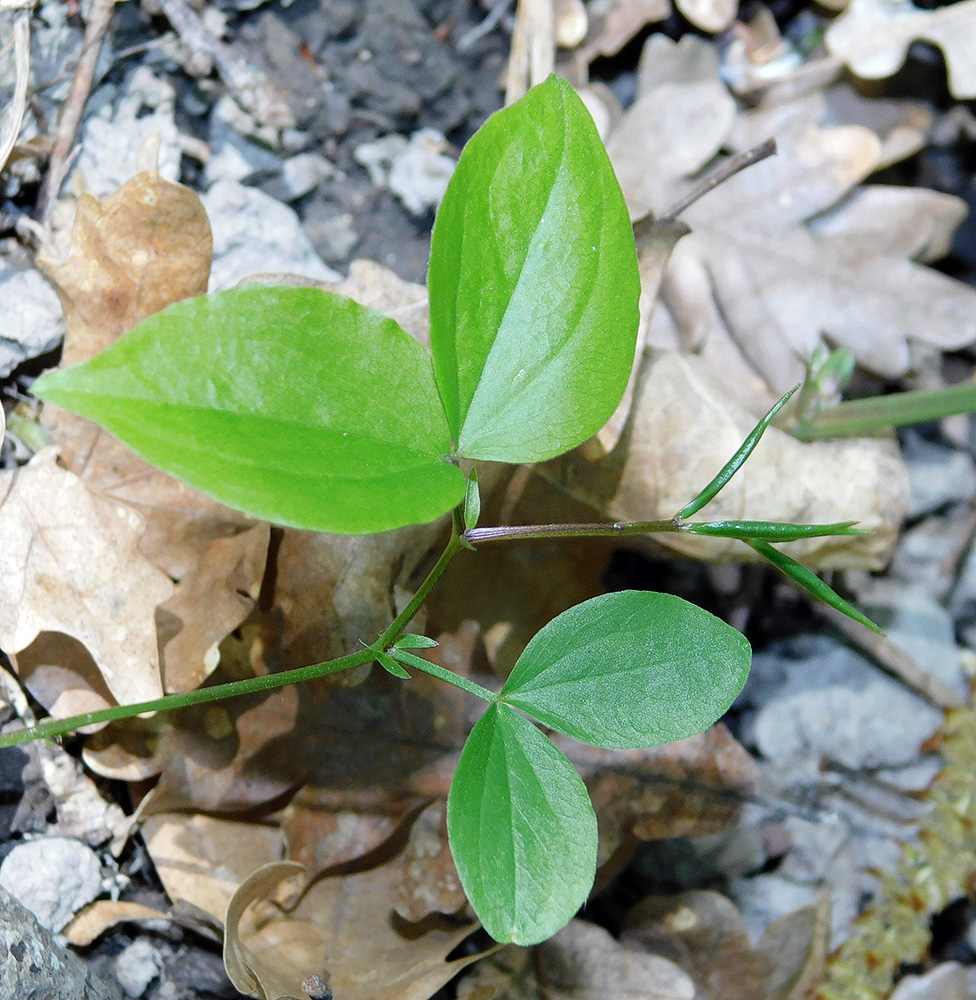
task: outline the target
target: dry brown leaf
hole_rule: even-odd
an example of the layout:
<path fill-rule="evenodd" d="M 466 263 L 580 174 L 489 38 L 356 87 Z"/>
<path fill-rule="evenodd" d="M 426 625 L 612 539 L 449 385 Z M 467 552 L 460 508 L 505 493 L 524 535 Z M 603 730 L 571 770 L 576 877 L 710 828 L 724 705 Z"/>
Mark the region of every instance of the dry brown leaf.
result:
<path fill-rule="evenodd" d="M 576 919 L 551 939 L 533 949 L 509 947 L 478 965 L 458 986 L 458 1000 L 480 1000 L 489 996 L 496 1000 L 601 1000 L 630 997 L 646 1000 L 693 1000 L 697 996 L 691 978 L 677 965 L 667 959 L 623 946 L 601 927 Z"/>
<path fill-rule="evenodd" d="M 43 632 L 62 633 L 78 640 L 95 662 L 109 692 L 120 704 L 160 698 L 162 691 L 153 614 L 157 605 L 172 596 L 172 582 L 137 551 L 142 532 L 142 518 L 125 506 L 91 494 L 77 476 L 58 467 L 53 449 L 39 453 L 25 468 L 3 474 L 0 485 L 3 496 L 0 523 L 0 647 L 13 655 L 25 650 Z"/>
<path fill-rule="evenodd" d="M 869 79 L 878 79 L 892 76 L 904 63 L 910 45 L 917 40 L 939 45 L 944 54 L 947 68 L 949 91 L 959 100 L 976 97 L 976 0 L 966 0 L 934 10 L 921 9 L 907 0 L 851 0 L 848 10 L 829 27 L 825 41 L 830 52 L 844 60 L 854 74 Z"/>
<path fill-rule="evenodd" d="M 455 914 L 467 907 L 467 902 L 449 846 L 446 819 L 446 802 L 439 800 L 426 807 L 412 824 L 403 856 L 401 880 L 395 903 L 395 911 L 408 922 L 417 923 L 431 914 Z"/>
<path fill-rule="evenodd" d="M 787 103 L 739 113 L 732 135 L 737 149 L 758 135 L 777 138 L 780 154 L 740 173 L 704 197 L 681 215 L 693 230 L 675 249 L 662 289 L 662 305 L 652 319 L 652 343 L 701 351 L 724 378 L 730 393 L 760 411 L 770 398 L 764 382 L 778 395 L 803 378 L 802 360 L 827 336 L 834 343 L 848 347 L 863 365 L 891 378 L 904 374 L 909 364 L 908 341 L 913 339 L 945 349 L 955 349 L 976 338 L 976 290 L 920 265 L 907 254 L 896 234 L 883 237 L 874 221 L 870 248 L 862 231 L 863 216 L 851 211 L 850 193 L 880 162 L 881 142 L 872 130 L 857 126 L 821 127 L 817 102 L 806 101 L 794 109 Z M 711 149 L 700 142 L 701 131 L 678 131 L 652 149 L 641 142 L 642 128 L 657 127 L 664 103 L 675 123 L 699 112 L 706 60 L 700 54 L 704 42 L 683 49 L 664 40 L 653 42 L 672 78 L 650 73 L 638 100 L 607 143 L 634 213 L 670 205 L 693 185 L 692 177 L 677 175 L 673 162 L 690 172 L 718 151 L 721 140 L 716 128 Z M 916 223 L 926 229 L 930 194 L 913 190 Z M 843 251 L 843 233 L 857 250 Z"/>
<path fill-rule="evenodd" d="M 63 365 L 90 358 L 139 322 L 174 302 L 206 292 L 210 267 L 212 243 L 209 223 L 199 197 L 189 188 L 167 181 L 154 171 L 135 175 L 109 198 L 101 199 L 85 192 L 79 199 L 67 257 L 56 260 L 51 250 L 38 255 L 37 264 L 55 287 L 64 306 L 67 323 Z M 140 550 L 176 580 L 186 575 L 213 540 L 234 534 L 254 521 L 215 502 L 144 462 L 124 445 L 87 420 L 54 407 L 46 407 L 42 418 L 61 448 L 62 460 L 94 491 L 129 505 L 146 517 L 146 531 Z"/>
<path fill-rule="evenodd" d="M 301 866 L 288 863 L 267 867 L 243 884 L 229 906 L 225 944 L 225 964 L 236 987 L 269 998 L 302 998 L 301 983 L 305 977 L 316 974 L 343 1000 L 424 1000 L 484 953 L 477 953 L 447 962 L 447 957 L 472 931 L 475 925 L 453 926 L 431 922 L 417 928 L 398 919 L 392 910 L 402 867 L 397 857 L 363 872 L 319 878 L 305 891 L 295 907 L 286 913 L 260 901 L 271 895 L 278 881 L 302 872 Z M 253 913 L 246 912 L 256 902 Z"/>
<path fill-rule="evenodd" d="M 693 890 L 674 896 L 650 896 L 641 901 L 626 915 L 620 939 L 626 946 L 669 959 L 684 970 L 695 983 L 695 1000 L 724 1000 L 747 997 L 756 1000 L 802 1000 L 822 976 L 829 937 L 829 908 L 825 902 L 789 913 L 773 922 L 754 949 L 744 919 L 729 898 L 711 890 Z"/>
<path fill-rule="evenodd" d="M 68 925 L 62 932 L 72 944 L 78 947 L 87 947 L 105 932 L 121 923 L 131 922 L 147 924 L 151 927 L 168 927 L 172 922 L 171 917 L 166 913 L 135 902 L 110 900 L 98 900 L 79 911 Z"/>
<path fill-rule="evenodd" d="M 664 839 L 680 836 L 707 836 L 732 828 L 738 822 L 743 802 L 755 788 L 759 774 L 755 761 L 720 723 L 704 733 L 664 746 L 643 750 L 609 751 L 580 744 L 556 735 L 553 740 L 573 762 L 585 780 L 598 818 L 600 838 L 598 859 L 602 865 L 629 838 L 640 840 Z"/>
<path fill-rule="evenodd" d="M 158 607 L 156 614 L 159 642 L 162 651 L 164 686 L 167 693 L 191 690 L 201 685 L 220 662 L 219 643 L 245 620 L 252 610 L 259 595 L 268 553 L 270 526 L 266 523 L 258 523 L 231 536 L 215 539 L 204 551 L 198 563 L 178 584 L 172 597 Z"/>
<path fill-rule="evenodd" d="M 282 860 L 283 853 L 280 833 L 274 826 L 183 812 L 149 815 L 142 824 L 143 837 L 155 868 L 171 900 L 176 903 L 182 900 L 223 923 L 232 896 L 248 876 L 263 865 Z"/>

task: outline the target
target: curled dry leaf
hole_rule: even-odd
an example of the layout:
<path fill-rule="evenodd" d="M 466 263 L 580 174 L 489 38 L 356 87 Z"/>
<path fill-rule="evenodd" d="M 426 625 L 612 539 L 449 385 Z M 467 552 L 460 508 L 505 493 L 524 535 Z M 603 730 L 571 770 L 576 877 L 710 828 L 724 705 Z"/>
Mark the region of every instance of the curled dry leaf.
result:
<path fill-rule="evenodd" d="M 243 884 L 229 906 L 225 944 L 225 964 L 236 987 L 271 999 L 303 997 L 300 982 L 314 972 L 343 1000 L 424 1000 L 485 952 L 479 952 L 449 961 L 446 957 L 473 931 L 474 925 L 452 926 L 430 922 L 419 928 L 399 920 L 392 910 L 402 867 L 397 857 L 382 864 L 353 874 L 326 876 L 315 881 L 287 913 L 262 903 L 281 879 L 302 872 L 301 866 L 287 863 L 267 867 Z M 247 912 L 257 902 L 257 912 Z"/>
<path fill-rule="evenodd" d="M 96 664 L 108 692 L 120 703 L 149 700 L 162 695 L 153 613 L 157 605 L 171 597 L 173 583 L 138 552 L 142 531 L 142 519 L 132 510 L 109 499 L 94 496 L 75 475 L 56 466 L 54 450 L 41 451 L 24 469 L 4 473 L 0 482 L 2 513 L 0 517 L 0 646 L 11 655 L 23 652 L 45 631 L 74 637 Z"/>
<path fill-rule="evenodd" d="M 97 900 L 77 913 L 68 926 L 62 932 L 72 944 L 78 947 L 88 947 L 102 934 L 121 923 L 139 923 L 151 928 L 167 928 L 172 922 L 170 916 L 166 913 L 135 902 L 110 900 Z"/>
<path fill-rule="evenodd" d="M 976 0 L 965 0 L 934 10 L 921 9 L 907 0 L 851 0 L 848 10 L 829 27 L 825 41 L 830 52 L 844 60 L 855 74 L 872 80 L 892 76 L 904 63 L 910 45 L 917 40 L 938 45 L 944 53 L 948 74 L 949 91 L 959 100 L 976 97 Z"/>

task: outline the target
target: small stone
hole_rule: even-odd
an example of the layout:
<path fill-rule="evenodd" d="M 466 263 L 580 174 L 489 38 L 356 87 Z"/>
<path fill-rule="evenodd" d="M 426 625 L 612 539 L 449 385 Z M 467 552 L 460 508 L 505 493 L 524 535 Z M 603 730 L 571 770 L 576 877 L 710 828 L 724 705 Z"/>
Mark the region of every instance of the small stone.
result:
<path fill-rule="evenodd" d="M 4 377 L 25 360 L 41 355 L 55 348 L 64 335 L 64 319 L 61 304 L 54 290 L 37 270 L 6 267 L 0 262 L 0 299 L 4 304 L 3 332 L 0 336 L 0 377 Z"/>
<path fill-rule="evenodd" d="M 936 511 L 953 502 L 968 503 L 976 490 L 976 464 L 968 454 L 942 444 L 929 441 L 916 432 L 906 431 L 903 435 L 902 453 L 909 472 L 911 491 L 907 517 L 914 518 Z"/>
<path fill-rule="evenodd" d="M 341 277 L 321 260 L 304 232 L 297 216 L 292 209 L 262 192 L 230 181 L 220 181 L 201 197 L 213 230 L 214 256 L 210 279 L 210 292 L 232 287 L 245 277 L 256 272 L 284 272 L 323 281 L 338 281 Z"/>
<path fill-rule="evenodd" d="M 162 968 L 162 961 L 155 947 L 145 938 L 138 938 L 125 948 L 113 961 L 113 972 L 120 985 L 129 997 L 137 998 L 143 995 L 151 983 L 159 974 Z"/>
<path fill-rule="evenodd" d="M 284 188 L 285 200 L 293 201 L 303 197 L 315 189 L 325 180 L 335 175 L 337 169 L 327 159 L 319 154 L 308 152 L 293 156 L 283 162 L 281 176 Z"/>
<path fill-rule="evenodd" d="M 102 892 L 102 875 L 100 862 L 94 852 L 79 841 L 61 837 L 49 837 L 23 843 L 13 848 L 0 866 L 0 885 L 32 911 L 43 927 L 59 932 L 80 908 L 93 901 Z"/>

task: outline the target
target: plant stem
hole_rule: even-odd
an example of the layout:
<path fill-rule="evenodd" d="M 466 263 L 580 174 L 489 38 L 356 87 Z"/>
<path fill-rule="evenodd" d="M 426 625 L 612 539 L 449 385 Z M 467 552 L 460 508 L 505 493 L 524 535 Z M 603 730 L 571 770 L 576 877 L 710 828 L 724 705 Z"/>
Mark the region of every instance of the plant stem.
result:
<path fill-rule="evenodd" d="M 391 650 L 389 655 L 406 665 L 429 674 L 452 685 L 489 703 L 493 702 L 496 698 L 496 693 L 485 687 L 439 665 L 403 650 Z"/>
<path fill-rule="evenodd" d="M 171 695 L 156 700 L 107 708 L 60 720 L 52 719 L 12 733 L 0 734 L 0 748 L 27 743 L 37 739 L 54 739 L 92 724 L 122 720 L 148 712 L 165 711 L 271 690 L 337 673 L 375 660 L 375 650 L 368 647 L 335 659 L 291 670 Z M 399 637 L 416 614 L 456 553 L 463 546 L 455 517 L 450 540 L 439 559 L 408 604 L 382 634 L 374 647 L 385 649 Z M 471 692 L 483 698 L 480 688 Z"/>
<path fill-rule="evenodd" d="M 35 726 L 0 735 L 0 748 L 23 744 L 38 739 L 54 739 L 91 724 L 116 721 L 149 712 L 172 710 L 279 688 L 340 672 L 370 662 L 374 657 L 372 650 L 364 649 L 332 660 L 287 671 L 255 677 L 191 691 L 169 695 L 160 699 L 139 703 L 111 707 L 60 720 L 50 719 Z"/>
<path fill-rule="evenodd" d="M 455 516 L 452 522 L 451 536 L 443 552 L 410 601 L 381 635 L 374 646 L 386 651 L 405 630 L 445 571 L 452 559 L 463 546 L 461 533 L 458 527 L 458 518 Z"/>
<path fill-rule="evenodd" d="M 739 172 L 777 153 L 775 140 L 770 138 L 759 145 L 733 157 L 720 166 L 682 199 L 667 210 L 658 221 L 662 222 L 675 220 L 680 214 L 702 197 Z"/>
<path fill-rule="evenodd" d="M 472 545 L 517 539 L 577 538 L 588 537 L 622 537 L 658 533 L 670 533 L 684 530 L 680 522 L 674 519 L 633 522 L 559 524 L 546 524 L 474 528 L 464 532 L 464 538 Z"/>
<path fill-rule="evenodd" d="M 903 425 L 937 420 L 951 415 L 976 411 L 976 386 L 971 382 L 935 390 L 916 390 L 843 402 L 810 418 L 800 421 L 792 430 L 793 435 L 803 441 L 866 435 Z"/>

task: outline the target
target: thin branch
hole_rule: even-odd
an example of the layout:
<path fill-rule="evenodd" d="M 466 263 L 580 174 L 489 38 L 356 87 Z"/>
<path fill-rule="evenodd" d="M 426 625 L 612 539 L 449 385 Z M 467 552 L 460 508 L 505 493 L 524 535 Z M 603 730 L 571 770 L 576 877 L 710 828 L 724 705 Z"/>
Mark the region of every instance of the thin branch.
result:
<path fill-rule="evenodd" d="M 675 221 L 679 215 L 702 197 L 707 194 L 739 172 L 775 154 L 777 150 L 775 139 L 770 138 L 761 144 L 743 153 L 734 156 L 720 166 L 697 186 L 662 215 L 659 221 Z"/>
<path fill-rule="evenodd" d="M 89 96 L 105 36 L 114 10 L 115 0 L 92 0 L 83 40 L 82 49 L 68 96 L 63 106 L 48 167 L 38 199 L 38 217 L 44 222 L 58 196 L 65 177 L 83 112 Z"/>

